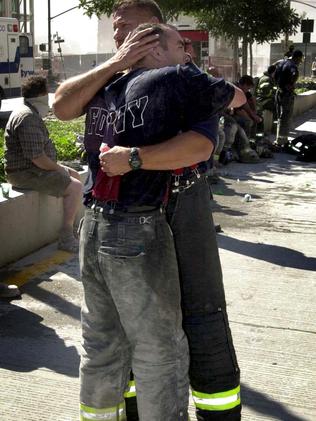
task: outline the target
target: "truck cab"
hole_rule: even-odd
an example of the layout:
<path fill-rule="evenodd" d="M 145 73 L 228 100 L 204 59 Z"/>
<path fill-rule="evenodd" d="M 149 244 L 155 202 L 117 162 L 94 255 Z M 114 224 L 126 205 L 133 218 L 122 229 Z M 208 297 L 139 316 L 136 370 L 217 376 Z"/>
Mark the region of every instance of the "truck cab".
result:
<path fill-rule="evenodd" d="M 19 33 L 19 25 L 18 20 L 14 18 L 0 17 L 0 100 L 3 98 L 21 97 L 21 81 L 26 77 L 34 73 L 33 45 L 32 34 Z"/>

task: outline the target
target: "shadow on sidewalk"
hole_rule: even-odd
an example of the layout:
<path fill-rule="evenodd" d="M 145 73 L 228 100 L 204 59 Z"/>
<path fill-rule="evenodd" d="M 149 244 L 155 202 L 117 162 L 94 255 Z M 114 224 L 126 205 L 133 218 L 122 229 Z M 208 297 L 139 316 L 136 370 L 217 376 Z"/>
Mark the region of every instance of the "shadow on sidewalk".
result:
<path fill-rule="evenodd" d="M 43 288 L 42 288 L 40 284 L 47 281 L 42 279 L 38 281 L 33 279 L 32 282 L 25 285 L 21 288 L 22 294 L 26 293 L 37 301 L 47 304 L 51 307 L 55 308 L 59 312 L 72 318 L 76 320 L 80 320 L 80 307 L 68 300 L 52 291 L 49 291 Z"/>
<path fill-rule="evenodd" d="M 43 318 L 34 313 L 12 304 L 2 302 L 0 308 L 0 367 L 13 371 L 22 372 L 29 372 L 41 368 L 46 368 L 55 372 L 73 377 L 78 377 L 79 369 L 79 356 L 76 347 L 72 346 L 67 347 L 63 339 L 60 338 L 53 329 L 42 324 Z"/>
<path fill-rule="evenodd" d="M 306 421 L 306 419 L 297 416 L 291 413 L 285 406 L 285 405 L 273 400 L 268 396 L 264 394 L 254 390 L 242 384 L 241 389 L 242 399 L 243 405 L 251 408 L 255 411 L 264 415 L 267 420 L 266 415 L 273 417 L 274 420 L 287 421 Z"/>
<path fill-rule="evenodd" d="M 311 257 L 307 257 L 301 252 L 285 247 L 261 243 L 255 243 L 223 235 L 217 236 L 219 247 L 236 253 L 241 254 L 281 266 L 286 267 L 305 270 L 316 271 L 316 258 Z"/>

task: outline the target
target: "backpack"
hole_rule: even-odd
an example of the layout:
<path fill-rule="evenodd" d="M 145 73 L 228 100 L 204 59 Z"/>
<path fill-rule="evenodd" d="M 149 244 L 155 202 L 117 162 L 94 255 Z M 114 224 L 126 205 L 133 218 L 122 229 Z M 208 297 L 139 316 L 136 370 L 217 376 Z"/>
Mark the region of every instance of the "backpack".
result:
<path fill-rule="evenodd" d="M 290 152 L 297 154 L 296 160 L 300 161 L 309 162 L 316 162 L 316 134 L 307 134 L 299 136 L 291 141 L 289 145 Z"/>

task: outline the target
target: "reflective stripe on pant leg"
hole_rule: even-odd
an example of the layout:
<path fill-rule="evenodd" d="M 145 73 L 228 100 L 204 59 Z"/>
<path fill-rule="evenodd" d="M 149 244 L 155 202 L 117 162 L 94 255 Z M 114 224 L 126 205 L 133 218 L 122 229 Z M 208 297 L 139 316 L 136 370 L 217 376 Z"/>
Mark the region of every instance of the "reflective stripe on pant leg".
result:
<path fill-rule="evenodd" d="M 81 403 L 80 406 L 80 421 L 92 421 L 90 420 L 97 421 L 126 421 L 125 405 L 126 404 L 122 403 L 117 406 L 109 408 L 93 408 L 85 405 Z"/>
<path fill-rule="evenodd" d="M 240 395 L 240 386 L 233 389 L 223 392 L 215 393 L 211 394 L 201 393 L 196 391 L 192 391 L 193 398 L 196 408 L 211 411 L 224 411 L 233 408 L 241 404 Z"/>
<path fill-rule="evenodd" d="M 128 388 L 124 394 L 124 398 L 127 398 L 136 397 L 136 391 L 135 382 L 134 380 L 130 380 L 128 384 Z"/>
<path fill-rule="evenodd" d="M 131 372 L 130 375 L 130 379 L 128 384 L 127 389 L 124 394 L 125 403 L 126 409 L 126 416 L 128 421 L 139 421 L 138 410 L 136 395 L 136 390 L 133 372 Z"/>

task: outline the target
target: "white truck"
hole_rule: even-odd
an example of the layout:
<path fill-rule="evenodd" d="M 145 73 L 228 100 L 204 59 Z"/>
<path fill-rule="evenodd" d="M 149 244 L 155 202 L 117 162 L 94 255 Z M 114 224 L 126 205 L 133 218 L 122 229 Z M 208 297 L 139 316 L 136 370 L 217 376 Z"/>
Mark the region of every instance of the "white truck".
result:
<path fill-rule="evenodd" d="M 2 98 L 9 98 L 21 96 L 21 81 L 26 77 L 34 73 L 33 42 L 32 36 L 33 35 L 19 32 L 19 27 L 18 20 L 14 18 L 4 17 L 0 17 L 0 102 Z"/>

